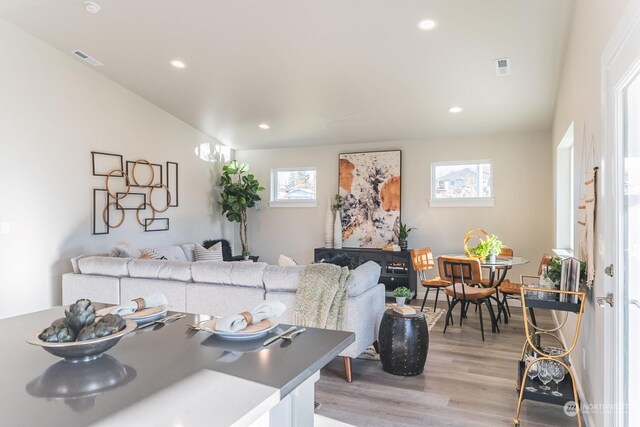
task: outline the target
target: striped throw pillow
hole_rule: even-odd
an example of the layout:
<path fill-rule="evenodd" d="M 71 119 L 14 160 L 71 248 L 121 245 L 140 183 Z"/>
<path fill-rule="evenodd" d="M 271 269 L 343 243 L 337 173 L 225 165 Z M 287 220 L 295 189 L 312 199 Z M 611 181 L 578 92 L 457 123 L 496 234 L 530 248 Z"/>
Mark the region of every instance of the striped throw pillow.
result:
<path fill-rule="evenodd" d="M 157 250 L 153 249 L 147 249 L 145 250 L 144 250 L 140 259 L 150 259 L 163 260 L 167 260 L 167 259 L 164 255 L 160 254 Z"/>
<path fill-rule="evenodd" d="M 219 242 L 208 249 L 206 249 L 198 244 L 194 244 L 194 249 L 195 261 L 212 261 L 223 262 L 222 248 L 222 244 L 223 243 Z"/>

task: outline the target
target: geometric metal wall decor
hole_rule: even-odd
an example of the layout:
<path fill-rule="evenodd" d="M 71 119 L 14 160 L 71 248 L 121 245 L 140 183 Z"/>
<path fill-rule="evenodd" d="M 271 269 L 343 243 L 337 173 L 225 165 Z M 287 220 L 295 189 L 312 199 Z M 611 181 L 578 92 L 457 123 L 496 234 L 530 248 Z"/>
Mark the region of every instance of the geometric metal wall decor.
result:
<path fill-rule="evenodd" d="M 159 218 L 156 214 L 165 212 L 171 207 L 178 207 L 178 162 L 166 162 L 166 168 L 161 164 L 155 163 L 142 159 L 124 162 L 123 155 L 92 151 L 92 172 L 94 176 L 104 177 L 104 188 L 93 188 L 92 235 L 99 235 L 109 234 L 109 229 L 121 226 L 124 222 L 128 211 L 135 211 L 134 217 L 137 223 L 147 232 L 169 230 L 169 218 Z"/>
<path fill-rule="evenodd" d="M 170 207 L 178 207 L 178 163 L 166 161 L 166 184 L 168 189 L 171 196 L 171 200 L 172 201 L 168 202 Z"/>

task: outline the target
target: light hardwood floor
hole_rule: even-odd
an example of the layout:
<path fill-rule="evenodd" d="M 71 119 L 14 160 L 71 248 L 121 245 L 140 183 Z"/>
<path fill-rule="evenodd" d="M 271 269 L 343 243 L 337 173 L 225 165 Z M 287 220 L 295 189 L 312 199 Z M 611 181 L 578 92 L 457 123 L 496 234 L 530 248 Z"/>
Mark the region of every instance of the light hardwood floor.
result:
<path fill-rule="evenodd" d="M 472 306 L 460 329 L 457 309 L 454 319 L 455 323 L 443 334 L 444 314 L 431 331 L 428 355 L 424 373 L 413 377 L 394 376 L 383 371 L 380 362 L 358 359 L 352 361 L 353 383 L 345 383 L 342 358 L 335 359 L 322 370 L 321 377 L 316 386 L 316 401 L 320 403 L 317 414 L 357 426 L 511 426 L 518 398 L 515 388 L 517 365 L 524 341 L 524 329 L 521 309 L 513 306 L 510 324 L 500 324 L 500 333 L 492 334 L 485 309 L 485 343 L 481 340 L 478 317 Z M 565 416 L 563 407 L 524 400 L 520 417 L 521 426 L 577 426 L 576 419 Z M 538 323 L 551 325 L 550 312 L 536 311 Z"/>

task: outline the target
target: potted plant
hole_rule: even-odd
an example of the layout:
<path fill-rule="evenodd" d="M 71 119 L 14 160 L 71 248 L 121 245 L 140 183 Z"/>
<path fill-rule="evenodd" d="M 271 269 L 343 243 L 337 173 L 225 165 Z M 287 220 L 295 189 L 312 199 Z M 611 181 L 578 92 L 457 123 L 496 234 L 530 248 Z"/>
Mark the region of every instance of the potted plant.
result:
<path fill-rule="evenodd" d="M 256 206 L 256 202 L 260 201 L 261 199 L 258 193 L 265 190 L 255 178 L 253 174 L 247 174 L 249 167 L 246 163 L 240 163 L 236 160 L 232 160 L 228 165 L 224 165 L 220 182 L 222 190 L 220 203 L 222 207 L 222 212 L 229 221 L 241 223 L 239 232 L 243 255 L 249 252 L 247 232 L 247 209 Z"/>
<path fill-rule="evenodd" d="M 243 251 L 243 259 L 246 261 L 250 259 L 250 253 L 247 249 L 247 251 Z"/>
<path fill-rule="evenodd" d="M 405 224 L 399 221 L 396 233 L 399 243 L 401 250 L 406 251 L 408 246 L 408 236 L 411 231 L 415 229 L 414 227 L 409 227 Z"/>
<path fill-rule="evenodd" d="M 404 287 L 399 287 L 394 289 L 393 294 L 396 299 L 396 302 L 399 307 L 403 307 L 406 301 L 412 297 L 413 295 L 412 291 L 408 288 Z"/>
<path fill-rule="evenodd" d="M 499 254 L 504 245 L 503 244 L 496 235 L 492 234 L 492 235 L 483 240 L 475 246 L 470 249 L 470 254 L 479 258 L 490 261 L 495 261 L 495 257 Z"/>

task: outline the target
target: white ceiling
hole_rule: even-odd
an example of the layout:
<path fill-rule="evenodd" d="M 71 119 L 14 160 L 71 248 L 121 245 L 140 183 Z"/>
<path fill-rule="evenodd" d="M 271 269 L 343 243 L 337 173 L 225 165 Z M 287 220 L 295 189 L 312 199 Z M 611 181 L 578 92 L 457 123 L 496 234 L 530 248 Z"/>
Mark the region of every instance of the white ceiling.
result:
<path fill-rule="evenodd" d="M 95 70 L 220 141 L 238 149 L 416 139 L 481 134 L 516 133 L 550 129 L 573 0 L 189 0 L 94 0 L 103 7 L 97 16 L 85 12 L 82 0 L 0 0 L 0 16 L 67 54 L 79 48 L 105 64 Z M 512 75 L 496 77 L 494 59 L 511 57 Z M 425 18 L 435 18 L 440 24 L 433 32 L 418 31 L 416 23 Z M 171 67 L 169 61 L 179 58 L 188 65 L 183 71 Z M 447 111 L 454 104 L 465 109 L 455 116 Z M 264 121 L 272 126 L 268 131 L 257 128 Z"/>

